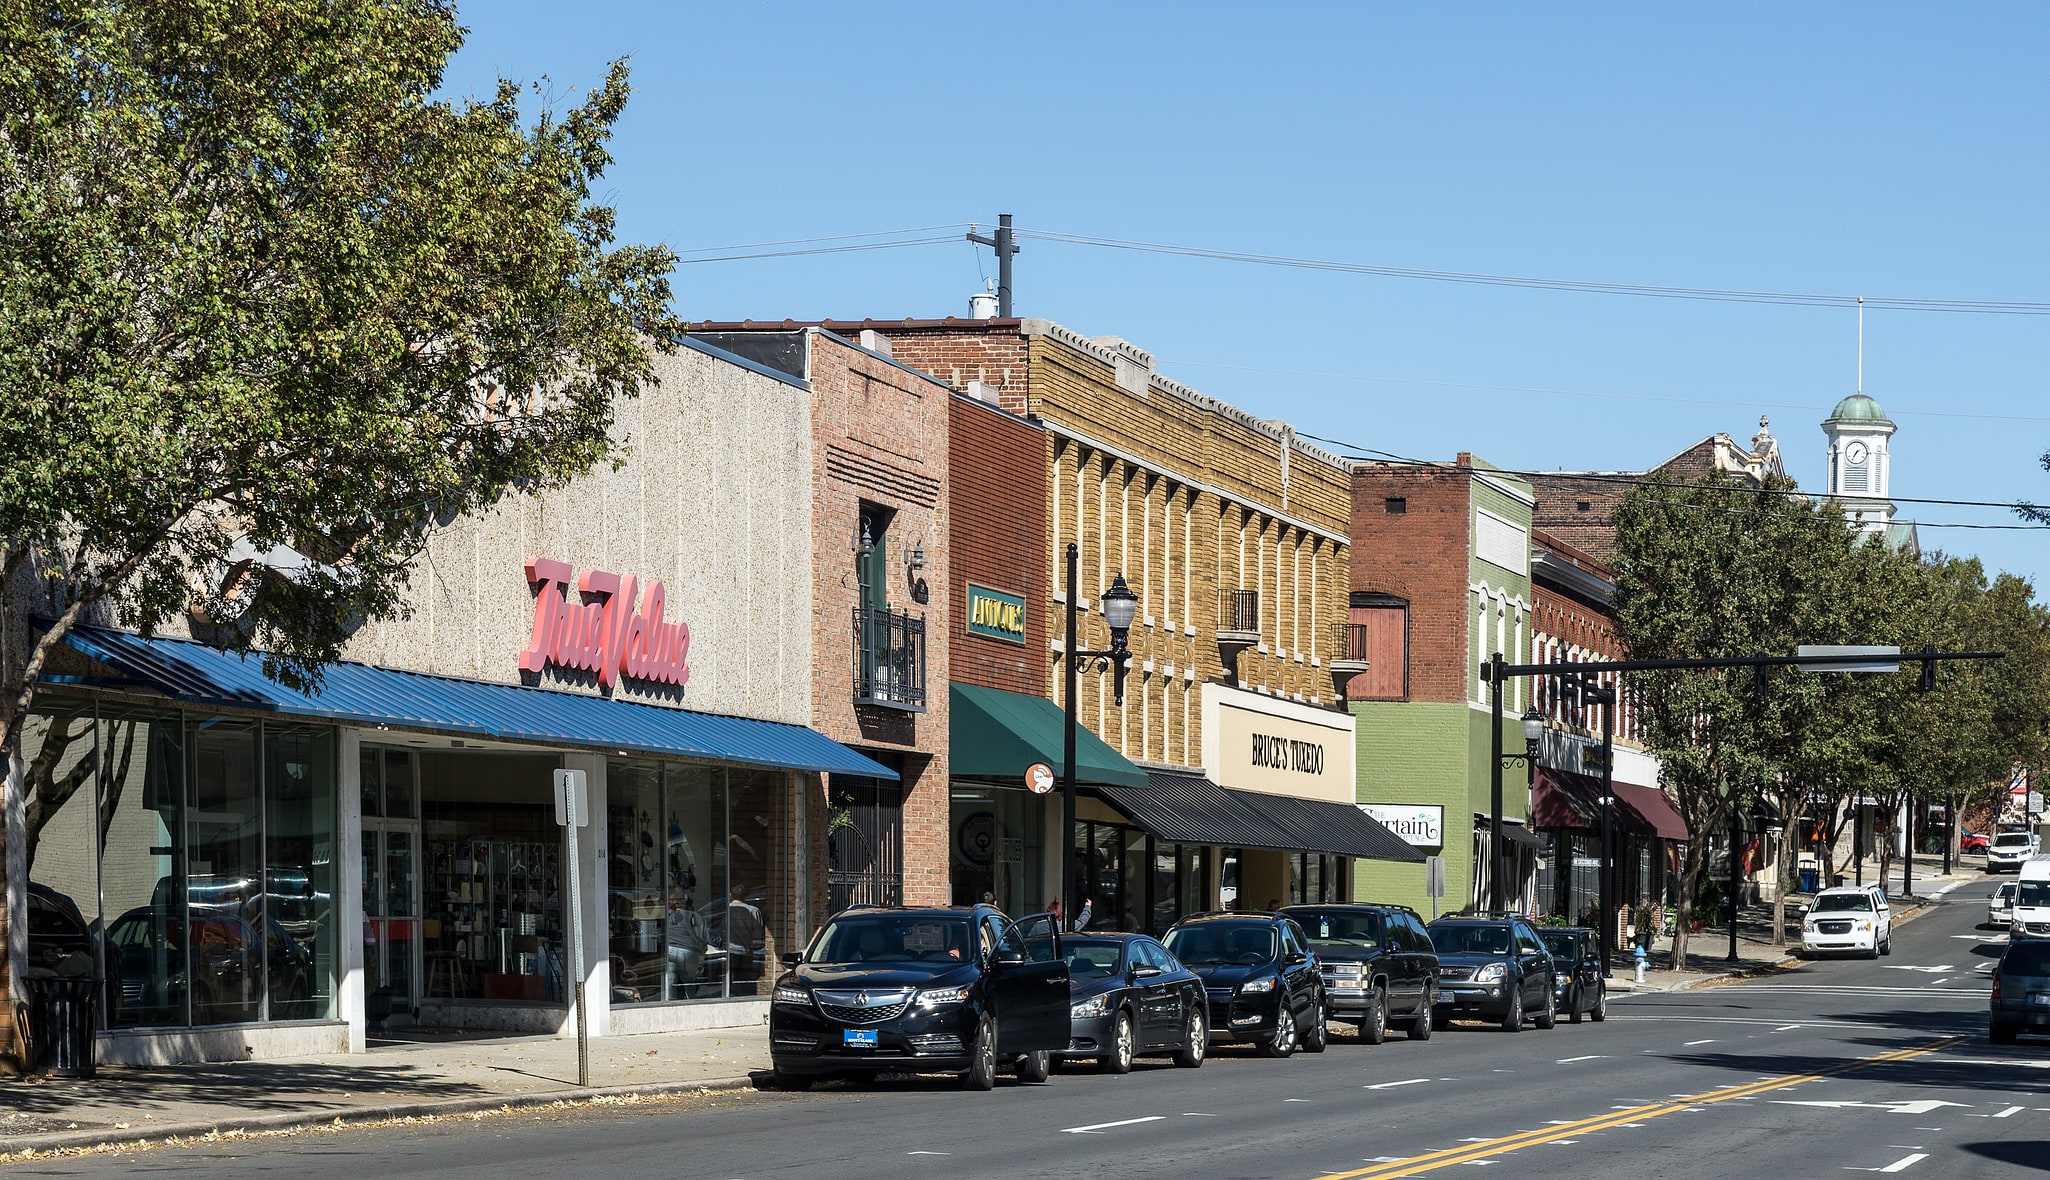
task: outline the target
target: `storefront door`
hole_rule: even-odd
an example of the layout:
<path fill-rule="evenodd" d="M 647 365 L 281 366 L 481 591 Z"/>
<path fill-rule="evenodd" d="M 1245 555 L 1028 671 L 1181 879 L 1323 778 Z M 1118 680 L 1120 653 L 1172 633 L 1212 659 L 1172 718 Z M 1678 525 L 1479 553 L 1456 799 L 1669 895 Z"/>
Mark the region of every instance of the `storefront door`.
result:
<path fill-rule="evenodd" d="M 418 1015 L 421 974 L 419 828 L 417 821 L 365 819 L 363 831 L 364 933 L 364 964 L 370 1019 L 379 1025 L 395 1014 Z"/>

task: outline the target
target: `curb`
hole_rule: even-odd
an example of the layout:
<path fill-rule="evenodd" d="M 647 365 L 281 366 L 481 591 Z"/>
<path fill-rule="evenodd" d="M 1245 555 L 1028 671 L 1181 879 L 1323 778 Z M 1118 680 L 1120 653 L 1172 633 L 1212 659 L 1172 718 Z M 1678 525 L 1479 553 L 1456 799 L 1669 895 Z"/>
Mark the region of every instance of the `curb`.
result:
<path fill-rule="evenodd" d="M 321 1110 L 307 1110 L 175 1123 L 152 1123 L 148 1126 L 39 1134 L 0 1139 L 0 1164 L 22 1154 L 85 1149 L 146 1142 L 202 1139 L 210 1135 L 282 1131 L 492 1111 L 524 1109 L 618 1097 L 654 1096 L 753 1089 L 757 1086 L 751 1075 L 682 1082 L 652 1083 L 612 1087 L 572 1087 L 561 1090 L 472 1097 L 433 1102 L 403 1103 Z"/>

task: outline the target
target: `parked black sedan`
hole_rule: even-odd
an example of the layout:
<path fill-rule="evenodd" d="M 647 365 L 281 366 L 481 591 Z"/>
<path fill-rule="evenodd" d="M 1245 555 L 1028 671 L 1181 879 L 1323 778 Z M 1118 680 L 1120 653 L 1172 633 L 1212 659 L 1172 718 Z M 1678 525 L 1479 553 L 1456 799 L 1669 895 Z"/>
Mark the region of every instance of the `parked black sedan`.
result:
<path fill-rule="evenodd" d="M 774 985 L 769 1024 L 771 1057 L 778 1088 L 802 1090 L 822 1075 L 874 1076 L 884 1071 L 959 1073 L 967 1089 L 990 1090 L 1001 1063 L 1014 1066 L 1021 1081 L 1045 1082 L 1053 1054 L 1069 1043 L 1068 980 L 1055 920 L 1047 913 L 1013 921 L 990 905 L 962 909 L 858 907 L 843 911 L 824 924 L 804 954 L 787 956 L 788 971 Z"/>
<path fill-rule="evenodd" d="M 1474 1016 L 1499 1022 L 1504 1031 L 1520 1032 L 1527 1013 L 1535 1012 L 1534 1022 L 1540 1030 L 1554 1027 L 1556 1007 L 1553 962 L 1532 924 L 1519 916 L 1454 916 L 1431 923 L 1428 930 L 1440 960 L 1440 1002 L 1437 1024 L 1444 1025 L 1456 1016 Z"/>
<path fill-rule="evenodd" d="M 1598 932 L 1592 929 L 1573 927 L 1540 927 L 1537 932 L 1554 961 L 1556 1008 L 1574 1023 L 1580 1023 L 1585 1014 L 1598 1023 L 1606 1019 L 1606 995 Z"/>
<path fill-rule="evenodd" d="M 1104 1072 L 1127 1073 L 1135 1056 L 1171 1054 L 1177 1066 L 1199 1068 L 1206 1055 L 1209 1036 L 1208 1006 L 1203 982 L 1156 941 L 1141 934 L 1093 934 L 1064 936 L 1061 947 L 1067 962 L 1071 1007 L 1071 1037 L 1067 1049 L 1056 1056 L 1064 1060 L 1093 1059 Z"/>
<path fill-rule="evenodd" d="M 1295 921 L 1275 914 L 1226 912 L 1190 916 L 1169 929 L 1163 941 L 1167 950 L 1204 981 L 1214 1039 L 1253 1042 L 1265 1056 L 1286 1057 L 1299 1045 L 1309 1053 L 1326 1049 L 1328 1006 L 1317 961 Z"/>

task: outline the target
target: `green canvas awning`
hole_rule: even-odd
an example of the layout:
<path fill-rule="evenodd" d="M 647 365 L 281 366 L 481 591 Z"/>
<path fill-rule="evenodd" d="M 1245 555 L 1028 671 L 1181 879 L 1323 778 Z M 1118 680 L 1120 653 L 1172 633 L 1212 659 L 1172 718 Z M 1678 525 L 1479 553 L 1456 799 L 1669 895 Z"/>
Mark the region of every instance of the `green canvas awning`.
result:
<path fill-rule="evenodd" d="M 950 683 L 950 774 L 956 777 L 993 780 L 1023 786 L 1025 769 L 1041 761 L 1059 775 L 1062 769 L 1064 714 L 1047 698 L 956 683 Z M 1086 726 L 1077 725 L 1077 782 L 1094 785 L 1139 788 L 1147 787 L 1147 774 L 1092 733 Z"/>

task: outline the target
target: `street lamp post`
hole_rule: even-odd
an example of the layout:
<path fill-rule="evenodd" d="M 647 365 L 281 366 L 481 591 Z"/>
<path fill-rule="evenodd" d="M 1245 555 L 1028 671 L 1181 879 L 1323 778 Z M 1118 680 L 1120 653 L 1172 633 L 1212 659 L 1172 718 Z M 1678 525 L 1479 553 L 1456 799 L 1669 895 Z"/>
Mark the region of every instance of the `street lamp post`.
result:
<path fill-rule="evenodd" d="M 1490 686 L 1491 799 L 1488 909 L 1494 913 L 1505 910 L 1505 847 L 1502 769 L 1505 763 L 1522 761 L 1527 770 L 1527 784 L 1534 781 L 1535 764 L 1544 728 L 1544 719 L 1532 705 L 1520 720 L 1526 743 L 1524 754 L 1505 754 L 1502 749 L 1501 728 L 1503 718 L 1501 700 L 1505 679 L 1503 654 L 1493 653 L 1487 669 Z"/>
<path fill-rule="evenodd" d="M 1075 841 L 1077 818 L 1077 698 L 1079 665 L 1084 661 L 1109 665 L 1114 671 L 1115 702 L 1121 706 L 1130 654 L 1128 640 L 1138 601 L 1120 573 L 1100 597 L 1099 608 L 1111 632 L 1111 647 L 1105 651 L 1082 650 L 1079 641 L 1077 582 L 1079 546 L 1071 542 L 1066 549 L 1066 598 L 1064 730 L 1062 783 L 1063 805 L 1063 880 L 1061 891 L 1064 924 L 1075 920 L 1079 898 L 1075 897 L 1077 870 Z"/>

